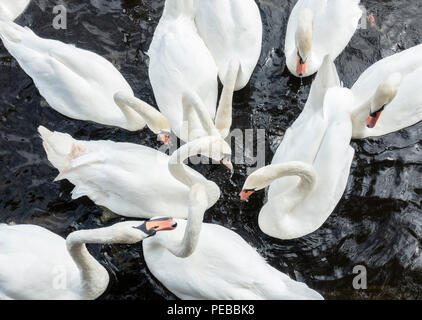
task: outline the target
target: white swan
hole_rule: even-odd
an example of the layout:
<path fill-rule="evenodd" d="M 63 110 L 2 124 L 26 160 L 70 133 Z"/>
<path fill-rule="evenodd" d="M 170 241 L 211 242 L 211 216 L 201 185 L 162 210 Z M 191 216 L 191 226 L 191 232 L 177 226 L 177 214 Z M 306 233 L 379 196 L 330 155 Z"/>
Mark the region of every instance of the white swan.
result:
<path fill-rule="evenodd" d="M 262 231 L 274 237 L 285 239 L 301 237 L 318 229 L 326 220 L 340 200 L 346 186 L 354 151 L 349 145 L 353 134 L 358 137 L 386 134 L 406 127 L 422 120 L 421 97 L 417 89 L 421 84 L 421 68 L 411 69 L 410 65 L 415 65 L 420 58 L 414 55 L 420 47 L 391 57 L 386 62 L 384 71 L 379 66 L 368 69 L 367 76 L 361 76 L 365 81 L 358 80 L 357 86 L 351 89 L 341 88 L 335 66 L 329 56 L 326 57 L 312 86 L 310 96 L 301 115 L 287 132 L 273 159 L 273 164 L 255 172 L 247 179 L 240 197 L 246 200 L 253 192 L 270 185 L 267 204 L 262 208 L 259 218 L 259 224 Z M 288 166 L 289 161 L 302 161 L 308 165 L 308 170 L 299 163 Z M 378 81 L 369 81 L 370 76 L 377 78 L 377 69 L 381 74 Z M 387 110 L 391 110 L 383 119 L 384 114 Z M 402 58 L 402 64 L 398 63 L 398 58 Z"/>
<path fill-rule="evenodd" d="M 214 136 L 224 138 L 230 128 L 231 122 L 231 98 L 226 96 L 231 92 L 224 91 L 220 101 L 218 109 L 224 116 L 219 116 L 214 124 L 218 92 L 217 79 L 217 67 L 212 56 L 199 35 L 195 24 L 192 0 L 166 0 L 163 13 L 155 32 L 148 53 L 150 58 L 149 67 L 149 74 L 150 80 L 158 106 L 163 115 L 169 120 L 171 127 L 175 134 L 184 141 L 189 142 L 201 137 Z"/>
<path fill-rule="evenodd" d="M 66 44 L 59 41 L 40 38 L 28 28 L 24 28 L 10 21 L 0 20 L 0 36 L 9 53 L 14 57 L 25 72 L 32 78 L 40 93 L 55 110 L 71 118 L 92 121 L 103 124 L 120 127 L 128 130 L 135 131 L 142 129 L 147 124 L 152 131 L 160 136 L 162 140 L 166 140 L 170 129 L 167 119 L 160 112 L 144 102 L 134 97 L 132 89 L 117 69 L 108 61 L 95 53 Z"/>
<path fill-rule="evenodd" d="M 325 56 L 329 54 L 333 60 L 343 51 L 352 37 L 357 27 L 362 11 L 359 7 L 360 0 L 299 0 L 294 7 L 289 19 L 285 41 L 285 53 L 287 66 L 289 70 L 293 75 L 301 77 L 307 77 L 317 72 L 321 65 Z"/>
<path fill-rule="evenodd" d="M 29 4 L 31 0 L 3 0 L 1 1 L 0 2 L 0 18 L 3 18 L 8 19 L 13 21 L 14 20 L 21 15 L 26 8 Z"/>
<path fill-rule="evenodd" d="M 39 127 L 39 132 L 43 140 L 43 146 L 52 165 L 58 169 L 60 173 L 56 180 L 68 179 L 75 187 L 72 194 L 72 199 L 87 196 L 98 205 L 105 207 L 117 214 L 129 217 L 149 218 L 165 214 L 169 216 L 180 218 L 186 218 L 188 213 L 187 204 L 189 189 L 186 185 L 176 180 L 173 176 L 192 183 L 201 183 L 206 187 L 209 198 L 209 208 L 220 198 L 220 190 L 214 182 L 210 181 L 194 170 L 184 165 L 183 161 L 192 156 L 202 153 L 217 161 L 222 161 L 227 166 L 232 167 L 229 161 L 230 153 L 230 147 L 222 140 L 216 137 L 208 137 L 196 140 L 181 147 L 171 158 L 163 153 L 145 146 L 128 143 L 117 143 L 110 141 L 79 141 L 64 133 L 52 132 L 43 127 Z M 168 167 L 169 159 L 174 159 L 175 163 L 170 173 Z"/>
<path fill-rule="evenodd" d="M 273 299 L 322 299 L 322 296 L 302 283 L 294 281 L 284 274 L 272 267 L 245 241 L 236 233 L 219 225 L 202 223 L 204 213 L 207 208 L 207 192 L 203 186 L 196 184 L 191 189 L 189 200 L 189 215 L 188 220 L 177 220 L 178 226 L 176 230 L 166 234 L 162 233 L 143 242 L 143 248 L 145 260 L 150 271 L 164 286 L 181 299 L 203 299 L 224 300 L 231 299 L 240 300 Z"/>
<path fill-rule="evenodd" d="M 371 136 L 381 136 L 411 126 L 422 120 L 422 44 L 406 50 L 383 59 L 374 64 L 363 73 L 356 82 L 351 89 L 356 98 L 356 106 L 352 114 L 353 128 L 353 138 L 363 138 Z"/>
<path fill-rule="evenodd" d="M 260 211 L 258 222 L 262 231 L 270 236 L 282 239 L 288 239 L 297 238 L 308 234 L 318 229 L 325 221 L 334 209 L 344 192 L 349 174 L 354 151 L 350 146 L 352 127 L 350 113 L 354 105 L 354 98 L 350 90 L 338 87 L 339 81 L 334 65 L 327 56 L 312 86 L 310 96 L 301 115 L 287 131 L 281 144 L 276 152 L 271 165 L 261 168 L 248 177 L 241 193 L 241 199 L 245 200 L 254 192 L 269 186 L 267 202 Z"/>
<path fill-rule="evenodd" d="M 224 85 L 224 89 L 228 91 L 227 96 L 232 98 L 233 91 L 242 89 L 247 85 L 260 57 L 262 42 L 262 23 L 258 5 L 252 0 L 194 0 L 195 21 L 200 35 L 213 56 L 218 68 L 219 77 Z M 217 114 L 217 119 L 220 117 L 227 119 L 227 115 L 221 115 Z M 231 109 L 227 111 L 231 113 Z"/>
<path fill-rule="evenodd" d="M 10 299 L 15 300 L 88 300 L 95 299 L 104 293 L 109 283 L 109 276 L 107 271 L 88 251 L 85 244 L 110 244 L 114 243 L 125 244 L 134 244 L 139 242 L 161 230 L 173 230 L 176 226 L 175 220 L 165 218 L 161 218 L 144 222 L 138 221 L 121 222 L 109 227 L 91 230 L 82 230 L 71 233 L 66 240 L 52 232 L 39 226 L 31 225 L 17 225 L 11 226 L 0 223 L 0 300 Z"/>

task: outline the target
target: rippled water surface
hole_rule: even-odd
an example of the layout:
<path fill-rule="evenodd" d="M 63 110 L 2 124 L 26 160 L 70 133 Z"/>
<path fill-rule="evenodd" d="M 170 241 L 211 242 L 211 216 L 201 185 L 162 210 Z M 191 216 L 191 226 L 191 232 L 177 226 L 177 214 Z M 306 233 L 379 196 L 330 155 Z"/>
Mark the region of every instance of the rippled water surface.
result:
<path fill-rule="evenodd" d="M 422 299 L 422 214 L 421 205 L 422 183 L 421 124 L 380 138 L 352 141 L 356 153 L 346 191 L 341 201 L 324 226 L 311 235 L 292 241 L 279 241 L 262 234 L 257 225 L 257 216 L 264 199 L 264 192 L 256 193 L 248 203 L 241 203 L 237 195 L 245 181 L 246 166 L 237 165 L 232 180 L 228 182 L 226 172 L 217 166 L 197 168 L 222 187 L 222 198 L 206 215 L 206 221 L 221 224 L 239 233 L 265 257 L 271 265 L 315 289 L 329 299 L 348 299 L 371 298 Z M 63 236 L 75 230 L 105 226 L 100 218 L 103 211 L 86 198 L 70 201 L 70 182 L 52 182 L 57 172 L 48 162 L 36 130 L 39 125 L 68 133 L 79 139 L 108 139 L 141 143 L 154 147 L 160 146 L 155 136 L 147 130 L 136 133 L 66 118 L 48 107 L 31 80 L 0 44 L 0 222 L 29 223 L 41 225 Z M 30 27 L 40 36 L 57 39 L 100 54 L 113 63 L 131 84 L 137 96 L 154 105 L 154 99 L 148 77 L 147 51 L 163 8 L 163 0 L 68 0 L 68 30 L 54 30 L 52 9 L 58 2 L 47 0 L 33 0 L 26 12 L 17 22 Z M 234 96 L 234 128 L 266 129 L 266 163 L 270 162 L 280 137 L 298 116 L 306 101 L 312 79 L 306 79 L 302 86 L 298 80 L 290 76 L 285 65 L 283 46 L 288 17 L 296 0 L 258 0 L 264 26 L 264 40 L 261 58 L 249 85 Z M 422 42 L 422 10 L 417 1 L 399 0 L 384 1 L 366 0 L 361 2 L 375 17 L 379 29 L 370 26 L 357 31 L 350 44 L 336 62 L 341 78 L 349 88 L 362 72 L 377 60 Z M 110 246 L 90 246 L 90 250 L 110 272 L 112 281 L 103 299 L 176 299 L 152 277 L 145 264 L 141 246 Z M 357 291 L 352 288 L 353 266 L 364 264 L 368 270 L 368 291 Z"/>

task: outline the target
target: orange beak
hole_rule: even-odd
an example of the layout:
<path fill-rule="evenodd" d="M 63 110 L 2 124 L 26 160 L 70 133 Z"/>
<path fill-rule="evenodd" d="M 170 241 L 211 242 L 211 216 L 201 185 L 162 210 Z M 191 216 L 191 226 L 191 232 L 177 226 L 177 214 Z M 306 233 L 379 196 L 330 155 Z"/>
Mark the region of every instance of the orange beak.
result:
<path fill-rule="evenodd" d="M 161 141 L 165 144 L 168 144 L 169 140 L 169 135 L 165 134 L 159 134 L 158 136 Z"/>
<path fill-rule="evenodd" d="M 380 111 L 376 113 L 375 116 L 369 115 L 366 121 L 366 126 L 371 129 L 375 127 L 376 124 L 379 119 L 382 112 L 383 111 Z"/>
<path fill-rule="evenodd" d="M 250 197 L 254 192 L 255 191 L 246 191 L 242 190 L 239 195 L 242 202 L 243 201 L 244 201 Z"/>
<path fill-rule="evenodd" d="M 174 230 L 177 226 L 177 224 L 173 219 L 169 218 L 159 218 L 161 219 L 151 220 L 146 222 L 146 228 L 149 232 L 149 230 L 160 231 L 169 231 Z"/>
<path fill-rule="evenodd" d="M 298 55 L 297 60 L 297 73 L 299 77 L 300 75 L 300 77 L 304 75 L 306 71 L 306 61 L 305 63 L 301 63 L 301 59 Z"/>

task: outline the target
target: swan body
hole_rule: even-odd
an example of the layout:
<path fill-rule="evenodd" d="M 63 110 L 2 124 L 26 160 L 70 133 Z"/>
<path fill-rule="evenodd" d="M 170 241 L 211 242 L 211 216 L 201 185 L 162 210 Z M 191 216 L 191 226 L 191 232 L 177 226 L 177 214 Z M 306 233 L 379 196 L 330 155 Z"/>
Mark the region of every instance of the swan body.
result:
<path fill-rule="evenodd" d="M 356 82 L 351 89 L 356 98 L 356 107 L 352 114 L 353 128 L 353 138 L 364 138 L 372 136 L 381 136 L 411 126 L 422 120 L 422 93 L 420 89 L 422 86 L 422 44 L 383 59 L 374 64 L 363 73 Z M 383 102 L 377 104 L 373 98 L 380 85 L 388 79 L 393 77 L 392 81 L 397 83 L 392 85 L 398 88 L 386 104 L 376 124 L 373 128 L 368 128 L 365 124 L 365 120 L 368 116 L 368 114 L 378 110 L 371 110 L 383 107 Z"/>
<path fill-rule="evenodd" d="M 52 165 L 58 169 L 60 173 L 56 180 L 66 179 L 76 186 L 72 192 L 72 198 L 76 199 L 83 196 L 87 196 L 98 205 L 106 207 L 116 214 L 128 217 L 148 218 L 165 215 L 178 218 L 187 218 L 187 204 L 189 188 L 174 178 L 168 167 L 170 157 L 163 153 L 142 145 L 127 143 L 117 143 L 110 141 L 80 141 L 73 139 L 70 135 L 57 132 L 52 132 L 43 127 L 39 127 L 39 132 L 43 140 L 43 146 Z M 220 195 L 220 190 L 215 183 L 206 179 L 194 170 L 180 163 L 175 171 L 186 176 L 192 181 L 201 183 L 205 185 L 209 194 L 209 208 L 217 201 Z M 206 139 L 213 143 L 216 138 L 211 137 Z M 196 149 L 194 155 L 198 154 Z"/>
<path fill-rule="evenodd" d="M 0 36 L 9 53 L 14 57 L 25 72 L 32 78 L 40 93 L 55 110 L 68 117 L 80 120 L 92 121 L 106 125 L 115 126 L 134 131 L 144 128 L 146 122 L 142 115 L 130 107 L 115 102 L 115 93 L 134 99 L 133 91 L 121 74 L 110 62 L 95 53 L 66 44 L 59 41 L 40 38 L 28 28 L 24 28 L 10 21 L 0 20 Z M 165 122 L 159 130 L 169 130 L 167 124 L 153 107 L 145 105 L 141 100 L 137 105 L 141 104 L 151 113 L 155 113 L 153 118 L 158 117 L 158 121 Z"/>
<path fill-rule="evenodd" d="M 187 142 L 197 138 L 211 135 L 208 129 L 204 128 L 198 115 L 194 113 L 187 120 L 184 111 L 184 95 L 194 96 L 200 101 L 202 116 L 212 122 L 215 117 L 218 91 L 217 80 L 217 68 L 212 56 L 202 40 L 199 36 L 195 24 L 192 0 L 166 0 L 163 14 L 155 31 L 148 53 L 150 58 L 149 67 L 149 76 L 157 104 L 161 112 L 169 121 L 172 130 L 178 137 Z"/>
<path fill-rule="evenodd" d="M 70 234 L 66 240 L 45 228 L 33 225 L 17 225 L 11 226 L 0 223 L 0 298 L 10 300 L 85 300 L 98 298 L 106 289 L 109 282 L 109 276 L 107 271 L 86 249 L 85 243 L 124 243 L 129 244 L 136 243 L 154 234 L 158 230 L 171 230 L 175 227 L 173 219 L 161 220 L 156 222 L 151 221 L 147 229 L 145 222 L 135 221 L 118 223 L 110 227 L 93 230 L 76 231 Z"/>
<path fill-rule="evenodd" d="M 246 180 L 241 196 L 245 198 L 253 192 L 269 186 L 268 193 L 268 200 L 261 210 L 258 219 L 259 226 L 264 233 L 280 239 L 291 239 L 301 237 L 315 231 L 323 224 L 334 209 L 344 192 L 349 174 L 354 151 L 350 146 L 352 127 L 350 113 L 354 105 L 354 98 L 350 90 L 339 87 L 339 80 L 334 65 L 327 56 L 312 86 L 310 96 L 301 115 L 287 131 L 281 144 L 277 150 L 271 165 L 256 171 Z"/>
<path fill-rule="evenodd" d="M 13 21 L 14 20 L 21 15 L 26 8 L 29 4 L 31 0 L 2 0 L 0 3 L 0 18 L 5 18 Z"/>
<path fill-rule="evenodd" d="M 327 54 L 334 60 L 345 48 L 355 32 L 362 14 L 362 10 L 359 7 L 360 0 L 299 0 L 296 4 L 291 13 L 288 23 L 285 41 L 285 49 L 286 63 L 289 70 L 293 75 L 307 77 L 317 72 Z"/>
<path fill-rule="evenodd" d="M 258 5 L 252 0 L 194 0 L 195 20 L 199 33 L 213 56 L 218 68 L 219 76 L 223 84 L 226 84 L 226 77 L 229 72 L 235 72 L 236 80 L 234 90 L 240 90 L 246 86 L 256 66 L 261 52 L 262 40 L 262 23 Z M 231 71 L 230 66 L 231 63 L 236 65 L 236 68 Z"/>
<path fill-rule="evenodd" d="M 228 300 L 228 299 L 243 300 L 272 299 L 323 299 L 319 294 L 302 283 L 297 282 L 272 267 L 249 245 L 235 232 L 218 225 L 202 223 L 203 216 L 206 209 L 206 191 L 201 185 L 193 185 L 190 197 L 190 214 L 187 220 L 177 220 L 178 228 L 173 232 L 165 234 L 157 234 L 156 239 L 150 238 L 143 242 L 145 260 L 149 269 L 162 284 L 179 298 L 188 300 L 203 299 Z"/>

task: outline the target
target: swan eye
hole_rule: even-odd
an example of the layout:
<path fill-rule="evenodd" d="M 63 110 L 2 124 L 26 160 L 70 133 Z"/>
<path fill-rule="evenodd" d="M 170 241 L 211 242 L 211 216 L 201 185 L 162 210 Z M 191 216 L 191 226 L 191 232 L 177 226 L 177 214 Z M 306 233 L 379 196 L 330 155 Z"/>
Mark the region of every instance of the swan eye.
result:
<path fill-rule="evenodd" d="M 298 50 L 297 55 L 299 59 L 299 63 L 302 65 L 305 64 L 306 60 L 303 59 L 300 54 Z"/>
<path fill-rule="evenodd" d="M 374 112 L 370 113 L 371 118 L 372 117 L 375 117 L 385 109 L 386 105 L 383 105 L 380 109 Z"/>
<path fill-rule="evenodd" d="M 139 230 L 148 235 L 148 237 L 153 236 L 156 234 L 156 230 L 154 229 L 148 229 L 147 226 L 147 222 L 146 222 L 141 225 L 137 227 L 134 227 L 134 228 Z"/>

